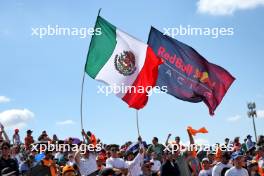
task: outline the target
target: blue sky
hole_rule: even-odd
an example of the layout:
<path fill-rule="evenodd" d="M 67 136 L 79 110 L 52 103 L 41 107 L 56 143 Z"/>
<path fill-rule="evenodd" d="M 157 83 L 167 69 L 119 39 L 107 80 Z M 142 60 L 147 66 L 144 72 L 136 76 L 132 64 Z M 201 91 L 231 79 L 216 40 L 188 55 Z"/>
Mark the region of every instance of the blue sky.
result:
<path fill-rule="evenodd" d="M 219 27 L 234 28 L 234 36 L 221 36 L 215 39 L 209 36 L 177 36 L 177 39 L 190 45 L 210 61 L 227 69 L 236 79 L 218 108 L 214 117 L 210 117 L 206 105 L 202 103 L 195 104 L 181 101 L 167 94 L 156 94 L 151 96 L 146 107 L 139 112 L 140 130 L 143 138 L 149 141 L 154 135 L 164 141 L 168 133 L 181 136 L 183 141 L 187 141 L 186 127 L 190 125 L 194 128 L 206 127 L 210 133 L 196 136 L 196 140 L 212 143 L 221 141 L 226 137 L 240 136 L 244 138 L 248 134 L 253 134 L 252 121 L 246 115 L 247 110 L 246 103 L 251 100 L 256 102 L 260 117 L 256 121 L 258 134 L 264 134 L 264 98 L 263 69 L 264 61 L 262 53 L 264 37 L 263 32 L 264 20 L 263 2 L 254 0 L 242 7 L 240 0 L 231 0 L 229 5 L 220 2 L 216 5 L 205 0 L 196 1 L 192 0 L 186 1 L 161 0 L 153 1 L 149 0 L 143 1 L 138 0 L 125 2 L 120 0 L 114 1 L 101 0 L 93 1 L 11 1 L 0 1 L 0 120 L 6 126 L 8 134 L 12 134 L 14 127 L 19 127 L 23 137 L 27 129 L 33 129 L 36 138 L 42 130 L 46 130 L 50 136 L 56 133 L 60 139 L 69 136 L 80 137 L 80 97 L 82 74 L 91 37 L 83 38 L 76 36 L 48 36 L 41 39 L 37 36 L 32 36 L 32 28 L 51 26 L 89 28 L 94 26 L 98 10 L 102 8 L 101 15 L 113 24 L 130 34 L 146 42 L 151 25 L 162 31 L 163 28 L 185 26 L 190 25 L 194 27 Z M 84 92 L 84 127 L 92 131 L 106 143 L 122 143 L 129 140 L 136 141 L 137 134 L 135 116 L 135 110 L 129 109 L 125 103 L 113 95 L 107 96 L 97 93 L 97 86 L 101 84 L 86 76 Z"/>

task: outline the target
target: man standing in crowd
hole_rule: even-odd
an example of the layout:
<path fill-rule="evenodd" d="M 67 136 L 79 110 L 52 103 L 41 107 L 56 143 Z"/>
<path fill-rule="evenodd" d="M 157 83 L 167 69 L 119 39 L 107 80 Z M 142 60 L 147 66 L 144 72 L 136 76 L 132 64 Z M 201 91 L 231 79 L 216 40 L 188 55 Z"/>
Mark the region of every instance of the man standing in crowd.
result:
<path fill-rule="evenodd" d="M 122 158 L 119 158 L 117 151 L 118 153 L 118 147 L 116 146 L 112 146 L 110 149 L 111 153 L 111 157 L 106 160 L 106 169 L 110 169 L 117 175 L 127 174 L 128 172 L 128 166 Z"/>
<path fill-rule="evenodd" d="M 233 167 L 226 171 L 225 176 L 249 176 L 248 171 L 244 168 L 242 168 L 246 166 L 245 162 L 245 158 L 244 157 L 240 151 L 237 151 L 232 154 L 232 158 L 234 165 Z"/>
<path fill-rule="evenodd" d="M 33 131 L 31 130 L 27 130 L 27 135 L 24 140 L 25 144 L 26 151 L 27 150 L 31 149 L 30 148 L 30 145 L 34 143 L 34 140 L 32 134 Z"/>
<path fill-rule="evenodd" d="M 199 172 L 199 176 L 212 176 L 212 168 L 210 166 L 210 162 L 208 158 L 204 158 L 202 161 L 202 167 L 203 169 Z"/>
<path fill-rule="evenodd" d="M 15 129 L 13 136 L 12 141 L 14 145 L 20 145 L 21 143 L 19 132 L 19 129 Z"/>
<path fill-rule="evenodd" d="M 133 152 L 128 151 L 128 153 L 126 153 L 126 161 L 125 161 L 127 165 L 128 169 L 128 173 L 127 176 L 138 176 L 142 174 L 142 172 L 141 168 L 143 164 L 144 160 L 144 152 L 145 152 L 144 148 L 141 147 L 139 150 L 139 152 L 136 156 L 135 158 Z"/>
<path fill-rule="evenodd" d="M 52 152 L 48 150 L 45 151 L 45 156 L 41 161 L 42 165 L 48 167 L 50 170 L 51 176 L 56 176 L 57 172 L 56 167 L 55 161 L 54 163 Z"/>
<path fill-rule="evenodd" d="M 151 158 L 150 163 L 152 163 L 153 164 L 151 168 L 152 176 L 157 176 L 159 173 L 161 166 L 161 162 L 157 159 L 157 155 L 154 151 L 151 155 Z"/>
<path fill-rule="evenodd" d="M 181 176 L 180 171 L 178 165 L 175 161 L 175 155 L 173 153 L 168 151 L 169 152 L 166 152 L 165 162 L 162 165 L 160 171 L 160 176 Z"/>
<path fill-rule="evenodd" d="M 8 168 L 9 171 L 13 173 L 17 176 L 19 175 L 19 167 L 16 161 L 16 160 L 10 158 L 10 154 L 11 150 L 10 151 L 11 146 L 10 146 L 9 142 L 2 142 L 0 149 L 1 149 L 2 153 L 2 155 L 0 159 L 0 175 L 4 175 L 1 173 L 6 172 L 7 168 Z"/>
<path fill-rule="evenodd" d="M 160 160 L 161 162 L 162 158 L 163 152 L 165 148 L 164 145 L 160 144 L 159 145 L 158 138 L 156 137 L 154 137 L 152 141 L 152 143 L 147 150 L 147 153 L 150 157 L 151 153 L 155 152 L 157 154 L 158 160 Z"/>
<path fill-rule="evenodd" d="M 75 162 L 77 165 L 81 174 L 81 175 L 88 176 L 95 176 L 97 175 L 97 171 L 96 154 L 93 152 L 91 152 L 87 150 L 83 154 L 79 153 L 81 152 L 80 150 L 75 154 L 74 159 L 75 157 Z"/>
<path fill-rule="evenodd" d="M 221 161 L 214 166 L 212 170 L 212 176 L 222 176 L 222 173 L 227 172 L 225 171 L 232 167 L 231 163 L 230 165 L 229 162 L 231 157 L 230 156 L 229 152 L 223 152 L 221 157 Z"/>

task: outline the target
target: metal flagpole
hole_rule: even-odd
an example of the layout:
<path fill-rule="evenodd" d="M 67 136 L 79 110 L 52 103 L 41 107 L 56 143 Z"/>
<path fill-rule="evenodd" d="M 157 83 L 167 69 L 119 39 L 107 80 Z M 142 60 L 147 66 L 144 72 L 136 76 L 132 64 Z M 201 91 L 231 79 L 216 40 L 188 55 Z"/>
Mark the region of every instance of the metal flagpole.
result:
<path fill-rule="evenodd" d="M 136 110 L 136 120 L 137 126 L 138 138 L 140 136 L 139 127 L 138 114 L 138 110 Z"/>
<path fill-rule="evenodd" d="M 85 129 L 83 127 L 83 92 L 85 77 L 85 71 L 84 71 L 82 80 L 81 93 L 81 97 L 80 108 L 81 122 L 81 129 Z"/>
<path fill-rule="evenodd" d="M 85 77 L 86 71 L 85 73 L 85 68 L 84 66 L 84 71 L 82 80 L 81 91 L 80 110 L 81 125 L 81 129 L 84 129 L 83 122 L 83 91 L 84 87 Z M 101 10 L 101 7 L 98 12 L 97 18 L 100 14 Z M 91 42 L 90 40 L 89 48 L 90 50 Z M 88 52 L 89 54 L 89 51 Z"/>

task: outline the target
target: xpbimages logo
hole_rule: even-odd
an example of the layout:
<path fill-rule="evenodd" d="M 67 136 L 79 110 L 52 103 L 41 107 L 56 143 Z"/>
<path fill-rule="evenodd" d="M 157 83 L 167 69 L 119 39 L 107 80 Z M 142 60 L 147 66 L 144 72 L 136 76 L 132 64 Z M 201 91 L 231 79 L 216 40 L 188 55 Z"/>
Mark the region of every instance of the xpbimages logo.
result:
<path fill-rule="evenodd" d="M 75 144 L 65 144 L 53 143 L 49 142 L 47 143 L 41 143 L 31 144 L 31 151 L 36 151 L 41 153 L 46 151 L 53 152 L 76 152 L 80 151 L 81 154 L 83 154 L 88 151 L 91 152 L 98 152 L 102 150 L 102 145 L 100 144 L 92 145 L 94 144 L 79 144 L 81 145 Z"/>
<path fill-rule="evenodd" d="M 168 93 L 167 86 L 161 86 L 163 87 L 156 86 L 152 88 L 152 86 L 145 86 L 147 87 L 141 86 L 129 86 L 123 84 L 123 83 L 120 85 L 115 84 L 106 86 L 105 85 L 97 86 L 98 90 L 97 91 L 98 94 L 104 94 L 107 96 L 111 94 L 118 94 L 135 93 L 139 93 L 139 94 L 147 92 L 147 96 L 151 96 L 154 92 L 155 94 L 164 93 Z"/>
<path fill-rule="evenodd" d="M 214 39 L 225 36 L 233 36 L 234 34 L 234 28 L 232 27 L 194 27 L 190 25 L 185 26 L 181 25 L 177 26 L 179 27 L 165 27 L 163 28 L 164 32 L 163 34 L 166 35 L 176 38 L 178 36 L 203 36 L 210 37 Z"/>
<path fill-rule="evenodd" d="M 82 27 L 61 27 L 58 25 L 46 25 L 48 26 L 41 27 L 37 27 L 31 28 L 31 35 L 37 37 L 41 38 L 53 36 L 64 36 L 73 37 L 86 38 L 93 35 L 101 35 L 102 33 L 101 28 L 96 28 L 88 27 L 90 28 Z"/>

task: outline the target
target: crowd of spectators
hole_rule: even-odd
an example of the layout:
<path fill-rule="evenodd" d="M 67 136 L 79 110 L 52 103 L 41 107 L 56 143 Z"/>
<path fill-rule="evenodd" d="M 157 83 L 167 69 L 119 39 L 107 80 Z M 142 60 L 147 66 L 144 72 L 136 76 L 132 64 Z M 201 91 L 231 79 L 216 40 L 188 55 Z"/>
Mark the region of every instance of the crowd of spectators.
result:
<path fill-rule="evenodd" d="M 227 137 L 222 144 L 216 144 L 214 148 L 207 148 L 201 145 L 191 149 L 187 146 L 182 144 L 180 136 L 176 136 L 174 140 L 170 140 L 171 134 L 168 135 L 165 144 L 161 144 L 156 136 L 149 144 L 140 137 L 134 142 L 129 141 L 122 145 L 112 144 L 105 144 L 91 132 L 82 130 L 81 132 L 83 139 L 79 139 L 70 137 L 66 140 L 60 140 L 55 134 L 50 138 L 44 130 L 36 140 L 32 137 L 33 130 L 27 130 L 26 136 L 22 139 L 20 136 L 19 129 L 15 129 L 11 140 L 6 133 L 3 125 L 0 126 L 0 150 L 1 154 L 0 161 L 0 175 L 5 176 L 98 176 L 189 176 L 264 176 L 264 136 L 260 135 L 256 142 L 252 141 L 252 137 L 248 134 L 242 143 L 238 137 L 231 141 Z M 67 149 L 63 148 L 57 148 L 49 151 L 46 146 L 53 144 L 61 144 L 69 146 Z M 188 129 L 187 134 L 189 138 L 190 146 L 195 145 L 193 136 Z M 87 148 L 81 149 L 81 145 L 90 145 L 94 146 L 94 151 Z"/>

